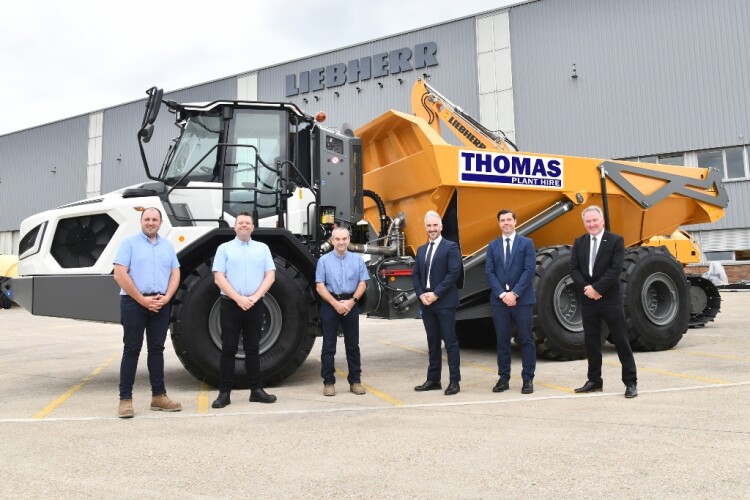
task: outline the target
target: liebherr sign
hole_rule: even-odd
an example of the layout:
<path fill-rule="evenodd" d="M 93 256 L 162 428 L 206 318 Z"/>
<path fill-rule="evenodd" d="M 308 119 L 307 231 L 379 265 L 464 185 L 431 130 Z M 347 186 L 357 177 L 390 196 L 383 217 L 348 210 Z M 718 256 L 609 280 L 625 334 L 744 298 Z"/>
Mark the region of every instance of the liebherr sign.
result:
<path fill-rule="evenodd" d="M 329 88 L 366 80 L 437 65 L 437 44 L 433 42 L 416 45 L 413 50 L 409 48 L 403 48 L 348 61 L 348 64 L 340 63 L 295 74 L 286 75 L 285 86 L 286 97 L 322 90 Z"/>

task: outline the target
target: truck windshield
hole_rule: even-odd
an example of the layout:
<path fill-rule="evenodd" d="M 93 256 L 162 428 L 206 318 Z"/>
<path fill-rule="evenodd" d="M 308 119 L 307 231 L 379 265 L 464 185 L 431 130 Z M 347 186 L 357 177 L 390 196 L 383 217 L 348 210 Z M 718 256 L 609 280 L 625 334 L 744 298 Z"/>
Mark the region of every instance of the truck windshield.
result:
<path fill-rule="evenodd" d="M 215 114 L 202 114 L 190 117 L 187 121 L 170 161 L 165 169 L 163 177 L 168 184 L 173 184 L 189 172 L 184 182 L 195 181 L 208 181 L 212 179 L 218 151 L 215 147 L 218 143 L 221 129 L 221 119 L 219 113 Z"/>

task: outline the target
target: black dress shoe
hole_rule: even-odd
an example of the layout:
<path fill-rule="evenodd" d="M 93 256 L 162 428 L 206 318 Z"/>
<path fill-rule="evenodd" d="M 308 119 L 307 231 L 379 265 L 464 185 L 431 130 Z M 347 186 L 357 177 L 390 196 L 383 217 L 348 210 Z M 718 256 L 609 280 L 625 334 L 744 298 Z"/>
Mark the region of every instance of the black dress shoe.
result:
<path fill-rule="evenodd" d="M 533 384 L 531 380 L 524 380 L 523 382 L 522 391 L 521 389 L 522 394 L 532 394 L 534 391 Z"/>
<path fill-rule="evenodd" d="M 230 398 L 230 392 L 220 392 L 218 396 L 212 404 L 212 408 L 223 408 L 231 403 Z"/>
<path fill-rule="evenodd" d="M 630 384 L 626 384 L 625 397 L 626 398 L 633 398 L 638 396 L 637 390 L 636 383 L 628 383 Z"/>
<path fill-rule="evenodd" d="M 575 394 L 576 393 L 602 392 L 603 388 L 603 382 L 597 382 L 587 381 L 583 386 L 574 390 Z"/>
<path fill-rule="evenodd" d="M 493 387 L 492 391 L 496 393 L 502 392 L 508 390 L 509 390 L 509 382 L 505 380 L 501 379 L 500 378 L 494 387 Z"/>
<path fill-rule="evenodd" d="M 428 391 L 433 390 L 438 390 L 442 389 L 441 382 L 437 381 L 426 380 L 423 384 L 415 387 L 414 390 L 418 392 Z"/>
<path fill-rule="evenodd" d="M 454 395 L 460 392 L 460 386 L 458 382 L 450 382 L 444 393 L 446 395 Z"/>
<path fill-rule="evenodd" d="M 271 395 L 267 394 L 263 388 L 259 388 L 251 390 L 251 393 L 249 399 L 250 402 L 273 403 L 277 401 L 277 397 L 275 395 Z"/>

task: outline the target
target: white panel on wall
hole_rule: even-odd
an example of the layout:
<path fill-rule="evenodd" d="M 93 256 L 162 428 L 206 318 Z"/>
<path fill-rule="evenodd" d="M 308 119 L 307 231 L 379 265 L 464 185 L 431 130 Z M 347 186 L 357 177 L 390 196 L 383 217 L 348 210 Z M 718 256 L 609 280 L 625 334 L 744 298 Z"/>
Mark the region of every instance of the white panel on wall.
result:
<path fill-rule="evenodd" d="M 515 125 L 514 102 L 512 89 L 497 92 L 497 110 L 499 129 L 504 131 L 507 135 L 510 132 L 515 132 Z"/>
<path fill-rule="evenodd" d="M 477 49 L 478 53 L 488 52 L 493 49 L 493 18 L 491 16 L 480 18 L 477 21 Z"/>
<path fill-rule="evenodd" d="M 257 73 L 251 73 L 237 78 L 237 100 L 253 101 L 258 101 Z"/>
<path fill-rule="evenodd" d="M 505 11 L 493 16 L 494 31 L 494 48 L 497 50 L 511 47 L 510 46 L 509 19 L 508 11 Z"/>
<path fill-rule="evenodd" d="M 494 58 L 492 52 L 487 52 L 489 53 L 479 54 L 478 57 L 479 89 L 480 95 L 490 92 L 494 92 L 496 90 Z"/>
<path fill-rule="evenodd" d="M 703 252 L 712 251 L 722 251 L 745 250 L 750 249 L 750 229 L 740 228 L 736 229 L 730 229 L 710 231 L 700 231 L 700 240 Z"/>
<path fill-rule="evenodd" d="M 484 94 L 480 94 L 479 99 L 481 123 L 486 127 L 492 130 L 499 128 L 497 110 L 496 93 L 492 93 Z"/>
<path fill-rule="evenodd" d="M 18 248 L 20 235 L 19 231 L 2 231 L 0 234 L 0 255 L 18 255 Z"/>
<path fill-rule="evenodd" d="M 511 59 L 510 48 L 506 48 L 495 51 L 495 58 L 494 58 L 496 82 L 496 88 L 498 91 L 507 90 L 512 88 L 512 82 Z"/>
<path fill-rule="evenodd" d="M 99 112 L 89 115 L 89 132 L 87 154 L 86 185 L 86 194 L 87 198 L 99 196 L 101 192 L 101 178 L 103 127 L 103 113 Z"/>

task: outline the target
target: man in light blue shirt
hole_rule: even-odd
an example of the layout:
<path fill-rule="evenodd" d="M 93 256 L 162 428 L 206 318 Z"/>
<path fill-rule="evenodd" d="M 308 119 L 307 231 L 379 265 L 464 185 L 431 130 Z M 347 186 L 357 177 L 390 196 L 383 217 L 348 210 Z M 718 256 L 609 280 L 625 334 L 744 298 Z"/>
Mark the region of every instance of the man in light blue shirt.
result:
<path fill-rule="evenodd" d="M 364 293 L 369 275 L 363 260 L 360 256 L 347 251 L 350 238 L 347 228 L 335 228 L 331 234 L 335 250 L 324 255 L 318 261 L 316 271 L 316 289 L 322 301 L 320 313 L 323 333 L 323 343 L 321 355 L 321 374 L 324 384 L 324 396 L 335 396 L 335 374 L 334 361 L 339 326 L 343 331 L 346 354 L 349 372 L 347 376 L 351 392 L 357 395 L 365 395 L 365 390 L 361 383 L 361 368 L 359 342 L 359 315 L 358 302 Z"/>
<path fill-rule="evenodd" d="M 236 238 L 219 246 L 214 259 L 213 268 L 215 282 L 221 291 L 220 320 L 222 335 L 222 352 L 220 364 L 220 381 L 218 398 L 212 403 L 212 408 L 222 408 L 230 404 L 230 394 L 234 383 L 235 359 L 238 349 L 240 333 L 243 337 L 243 347 L 245 355 L 245 366 L 251 391 L 249 402 L 274 403 L 277 396 L 267 394 L 262 387 L 260 376 L 259 346 L 264 314 L 263 297 L 275 281 L 275 267 L 270 250 L 266 244 L 251 239 L 254 224 L 251 214 L 242 211 L 236 218 L 234 227 Z"/>
<path fill-rule="evenodd" d="M 123 240 L 114 259 L 114 279 L 121 288 L 121 322 L 124 330 L 123 341 L 124 345 L 120 371 L 120 402 L 117 413 L 120 418 L 133 418 L 132 393 L 139 355 L 143 344 L 145 329 L 148 349 L 147 363 L 152 390 L 151 410 L 170 411 L 181 411 L 181 404 L 170 400 L 166 393 L 164 381 L 164 363 L 163 354 L 170 314 L 170 301 L 177 289 L 180 278 L 179 263 L 174 249 L 169 241 L 158 235 L 162 222 L 161 212 L 155 208 L 148 208 L 141 213 L 141 232 Z"/>

